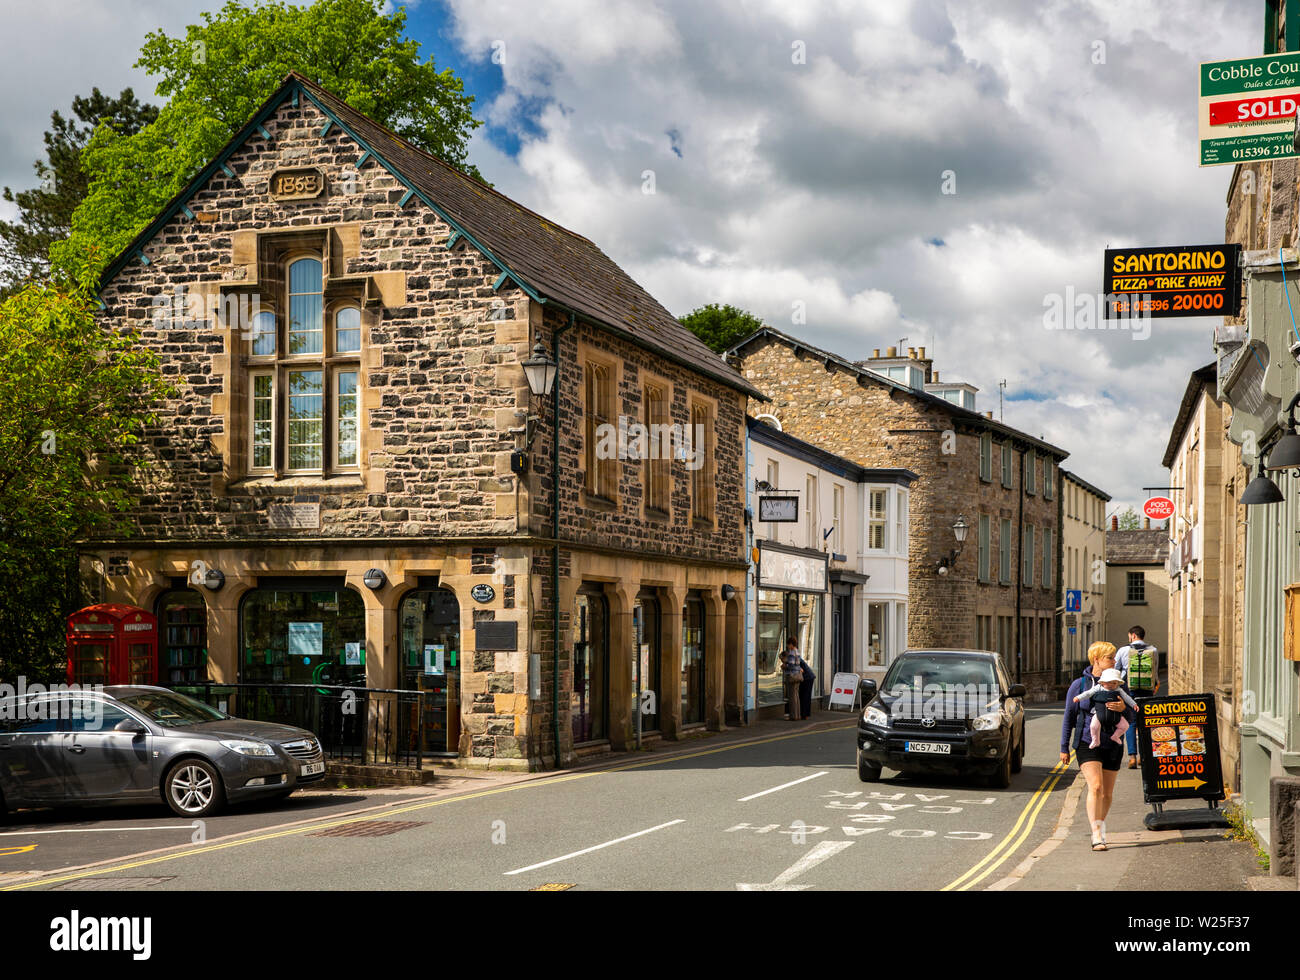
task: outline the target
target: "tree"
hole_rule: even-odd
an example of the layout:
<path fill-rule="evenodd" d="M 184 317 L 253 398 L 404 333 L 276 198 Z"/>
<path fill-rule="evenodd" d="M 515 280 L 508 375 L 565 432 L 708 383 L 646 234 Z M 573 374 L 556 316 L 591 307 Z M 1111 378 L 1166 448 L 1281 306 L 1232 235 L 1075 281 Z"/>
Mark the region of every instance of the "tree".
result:
<path fill-rule="evenodd" d="M 749 313 L 731 305 L 708 304 L 680 317 L 679 321 L 689 329 L 715 352 L 721 353 L 733 346 L 736 342 L 765 326 L 761 320 Z"/>
<path fill-rule="evenodd" d="M 320 0 L 305 8 L 268 0 L 249 7 L 230 0 L 217 14 L 203 13 L 203 23 L 188 26 L 184 37 L 170 37 L 159 31 L 147 35 L 137 65 L 158 78 L 157 95 L 170 99 L 154 123 L 129 136 L 104 125 L 95 131 L 84 159 L 93 176 L 86 199 L 73 215 L 73 236 L 53 248 L 56 264 L 80 264 L 95 249 L 105 262 L 115 257 L 218 152 L 275 90 L 291 70 L 308 77 L 417 146 L 480 179 L 481 175 L 467 161 L 467 142 L 479 122 L 472 115 L 473 97 L 464 93 L 462 81 L 447 68 L 439 72 L 431 58 L 420 61 L 418 41 L 403 37 L 406 15 L 402 7 L 384 15 L 384 0 Z"/>
<path fill-rule="evenodd" d="M 0 583 L 0 677 L 20 673 L 44 677 L 63 656 L 63 617 L 78 604 L 75 542 L 96 532 L 124 530 L 124 513 L 133 501 L 140 464 L 134 449 L 145 427 L 156 422 L 153 405 L 176 392 L 160 375 L 157 358 L 131 334 L 96 324 L 91 269 L 82 267 L 77 278 L 54 281 L 30 280 L 0 305 Z"/>
<path fill-rule="evenodd" d="M 90 181 L 81 156 L 95 128 L 102 123 L 125 135 L 134 134 L 157 118 L 158 108 L 138 101 L 129 87 L 114 99 L 93 88 L 90 97 L 74 96 L 70 117 L 65 117 L 57 110 L 51 113 L 51 128 L 44 133 L 46 159 L 35 161 L 34 169 L 40 186 L 24 191 L 3 190 L 3 200 L 17 206 L 19 214 L 17 222 L 0 221 L 0 294 L 9 295 L 27 278 L 44 276 L 48 270 L 50 245 L 69 235 L 73 212 L 84 198 Z"/>
<path fill-rule="evenodd" d="M 1131 506 L 1129 508 L 1118 515 L 1118 528 L 1121 530 L 1137 530 L 1141 528 L 1141 519 Z"/>

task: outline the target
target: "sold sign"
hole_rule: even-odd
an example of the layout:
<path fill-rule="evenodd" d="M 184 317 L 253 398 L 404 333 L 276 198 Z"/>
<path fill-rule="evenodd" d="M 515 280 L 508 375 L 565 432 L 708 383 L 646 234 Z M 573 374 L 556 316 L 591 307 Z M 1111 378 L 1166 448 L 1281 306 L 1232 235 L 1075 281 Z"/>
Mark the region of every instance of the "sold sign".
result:
<path fill-rule="evenodd" d="M 1165 497 L 1154 497 L 1147 500 L 1143 508 L 1144 515 L 1151 519 L 1158 520 L 1166 519 L 1172 516 L 1174 512 L 1174 505 L 1172 499 Z"/>

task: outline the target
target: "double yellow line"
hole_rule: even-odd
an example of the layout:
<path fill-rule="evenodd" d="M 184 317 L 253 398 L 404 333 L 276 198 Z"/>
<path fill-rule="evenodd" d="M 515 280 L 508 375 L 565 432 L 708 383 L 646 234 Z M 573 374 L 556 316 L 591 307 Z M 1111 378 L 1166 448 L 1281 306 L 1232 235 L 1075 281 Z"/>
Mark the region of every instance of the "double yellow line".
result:
<path fill-rule="evenodd" d="M 986 857 L 954 881 L 943 887 L 941 891 L 957 890 L 964 891 L 974 887 L 1005 862 L 1025 841 L 1032 830 L 1038 814 L 1046 803 L 1059 780 L 1069 769 L 1070 761 L 1063 763 L 1059 762 L 1053 767 L 1024 807 L 1018 819 L 1007 835 Z"/>

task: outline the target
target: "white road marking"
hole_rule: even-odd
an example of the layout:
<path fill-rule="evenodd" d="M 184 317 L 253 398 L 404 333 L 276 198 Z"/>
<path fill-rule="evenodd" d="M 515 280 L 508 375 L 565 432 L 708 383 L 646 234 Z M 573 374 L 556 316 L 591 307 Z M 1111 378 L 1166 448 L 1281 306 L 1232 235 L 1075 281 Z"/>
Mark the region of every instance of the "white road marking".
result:
<path fill-rule="evenodd" d="M 73 833 L 111 833 L 133 831 L 172 830 L 185 830 L 192 831 L 196 829 L 192 823 L 185 825 L 171 825 L 147 827 L 123 827 L 32 831 L 10 832 L 0 833 L 0 837 L 13 836 L 28 836 Z"/>
<path fill-rule="evenodd" d="M 745 802 L 814 779 L 826 774 L 830 771 L 821 771 L 814 774 L 779 786 L 756 793 L 738 800 L 737 802 Z"/>
<path fill-rule="evenodd" d="M 779 875 L 771 883 L 757 884 L 737 884 L 737 889 L 744 891 L 765 891 L 804 890 L 811 886 L 790 884 L 793 880 L 813 867 L 852 845 L 853 841 L 822 841 L 817 844 L 797 862 Z"/>
<path fill-rule="evenodd" d="M 566 860 L 592 852 L 684 822 L 684 819 L 677 819 L 654 827 L 562 856 L 512 871 L 503 873 L 508 876 L 522 873 L 551 865 Z"/>

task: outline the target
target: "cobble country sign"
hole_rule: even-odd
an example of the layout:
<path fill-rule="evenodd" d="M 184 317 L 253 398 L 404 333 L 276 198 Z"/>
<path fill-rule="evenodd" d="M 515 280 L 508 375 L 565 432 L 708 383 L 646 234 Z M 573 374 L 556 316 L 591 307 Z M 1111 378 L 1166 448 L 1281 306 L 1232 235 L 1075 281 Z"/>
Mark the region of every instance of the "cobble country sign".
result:
<path fill-rule="evenodd" d="M 1104 270 L 1105 318 L 1141 315 L 1152 317 L 1233 316 L 1238 314 L 1240 303 L 1239 244 L 1207 245 L 1105 250 Z"/>
<path fill-rule="evenodd" d="M 1289 53 L 1200 64 L 1199 137 L 1199 162 L 1202 167 L 1296 156 L 1293 141 L 1295 118 L 1300 99 L 1300 54 Z"/>

